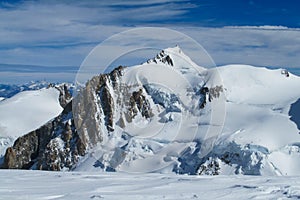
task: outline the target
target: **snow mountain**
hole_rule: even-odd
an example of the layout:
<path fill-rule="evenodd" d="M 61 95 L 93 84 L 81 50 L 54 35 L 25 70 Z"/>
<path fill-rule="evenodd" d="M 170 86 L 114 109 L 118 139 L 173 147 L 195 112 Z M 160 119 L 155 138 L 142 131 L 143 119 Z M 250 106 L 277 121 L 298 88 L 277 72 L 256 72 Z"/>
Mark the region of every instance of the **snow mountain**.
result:
<path fill-rule="evenodd" d="M 20 92 L 12 97 L 5 99 L 0 102 L 0 152 L 1 158 L 5 152 L 7 147 L 11 146 L 18 138 L 24 136 L 25 134 L 40 128 L 44 124 L 56 117 L 63 111 L 63 107 L 71 100 L 71 96 L 68 84 L 62 84 L 56 85 L 52 84 L 48 84 L 47 87 L 42 87 L 44 88 L 33 90 L 35 89 Z"/>
<path fill-rule="evenodd" d="M 87 82 L 85 87 L 79 88 L 73 100 L 64 104 L 62 113 L 39 128 L 28 133 L 24 132 L 5 153 L 3 167 L 29 169 L 94 171 L 149 172 L 195 174 L 207 175 L 230 174 L 267 175 L 299 175 L 300 157 L 299 112 L 300 78 L 292 74 L 282 73 L 283 69 L 273 70 L 244 65 L 231 65 L 208 69 L 197 66 L 178 46 L 163 50 L 154 57 L 143 64 L 129 67 L 120 66 L 107 74 L 96 75 Z"/>
<path fill-rule="evenodd" d="M 0 84 L 0 97 L 4 99 L 9 98 L 21 92 L 26 91 L 30 91 L 37 90 L 48 87 L 49 83 L 45 81 L 31 81 L 31 82 L 24 84 L 16 85 L 4 84 Z"/>

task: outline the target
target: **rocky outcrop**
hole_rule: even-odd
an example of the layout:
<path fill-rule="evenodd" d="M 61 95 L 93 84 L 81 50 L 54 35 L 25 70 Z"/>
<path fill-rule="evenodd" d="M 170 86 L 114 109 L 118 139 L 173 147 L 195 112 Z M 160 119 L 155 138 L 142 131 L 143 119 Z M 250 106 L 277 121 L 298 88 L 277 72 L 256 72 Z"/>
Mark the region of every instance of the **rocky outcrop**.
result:
<path fill-rule="evenodd" d="M 72 100 L 72 96 L 71 91 L 72 86 L 67 84 L 61 84 L 57 85 L 52 83 L 50 83 L 47 88 L 51 88 L 50 87 L 57 89 L 59 92 L 59 100 L 60 104 L 63 108 Z"/>
<path fill-rule="evenodd" d="M 40 134 L 35 131 L 32 132 L 22 137 L 18 138 L 15 142 L 13 147 L 9 147 L 6 151 L 6 153 L 4 159 L 4 168 L 23 169 L 28 169 L 34 162 L 34 160 L 37 156 L 39 148 L 39 138 L 38 134 L 39 135 Z"/>
<path fill-rule="evenodd" d="M 157 54 L 155 58 L 148 60 L 147 63 L 164 63 L 169 65 L 172 66 L 174 65 L 173 61 L 170 56 L 171 55 L 166 54 L 164 50 L 163 50 L 158 54 Z"/>
<path fill-rule="evenodd" d="M 54 88 L 58 89 L 60 93 L 59 98 L 60 105 L 64 108 L 71 100 L 72 98 L 72 96 L 70 92 L 69 88 L 66 84 L 62 84 L 62 85 L 57 86 Z"/>
<path fill-rule="evenodd" d="M 77 130 L 83 139 L 84 143 L 91 147 L 95 145 L 103 140 L 103 134 L 113 131 L 115 122 L 113 118 L 114 111 L 115 105 L 113 97 L 114 91 L 119 91 L 121 86 L 119 79 L 122 75 L 124 67 L 120 66 L 108 74 L 102 74 L 94 77 L 86 83 L 86 86 L 80 90 L 73 102 L 73 106 L 74 120 Z"/>
<path fill-rule="evenodd" d="M 223 92 L 223 86 L 221 85 L 217 85 L 217 86 L 209 88 L 209 101 L 211 102 L 212 99 L 219 98 L 221 93 Z"/>
<path fill-rule="evenodd" d="M 200 165 L 198 170 L 197 173 L 199 175 L 219 175 L 220 173 L 220 163 L 219 165 L 220 160 L 217 158 L 211 158 L 211 157 L 207 159 L 207 161 Z"/>
<path fill-rule="evenodd" d="M 4 158 L 3 168 L 16 169 L 31 169 L 54 170 L 71 169 L 76 164 L 79 157 L 84 155 L 86 150 L 85 144 L 83 143 L 76 130 L 72 118 L 72 102 L 70 102 L 65 108 L 61 115 L 60 115 L 40 128 L 25 135 L 17 139 L 12 147 L 9 147 L 6 151 Z"/>
<path fill-rule="evenodd" d="M 118 90 L 120 86 L 118 80 L 122 73 L 123 67 L 120 66 L 108 74 L 103 74 L 94 77 L 86 83 L 86 85 L 73 100 L 67 85 L 49 85 L 49 87 L 54 87 L 60 91 L 59 101 L 64 110 L 60 115 L 40 128 L 25 135 L 17 139 L 12 147 L 8 148 L 4 157 L 3 168 L 16 169 L 31 169 L 52 170 L 56 171 L 63 170 L 69 170 L 75 167 L 80 157 L 85 155 L 88 148 L 102 141 L 102 138 L 105 131 L 112 132 L 115 122 L 113 117 L 115 106 L 113 96 L 114 90 Z M 144 110 L 142 102 L 138 101 L 139 109 Z M 103 124 L 107 129 L 103 131 Z"/>
<path fill-rule="evenodd" d="M 232 174 L 257 175 L 261 175 L 261 169 L 267 167 L 266 154 L 268 154 L 268 150 L 264 147 L 256 145 L 250 145 L 250 144 L 243 146 L 233 142 L 224 143 L 224 144 L 215 145 L 210 153 L 204 157 L 198 157 L 201 149 L 202 144 L 197 142 L 196 149 L 195 151 L 189 151 L 192 149 L 188 149 L 178 160 L 179 165 L 175 167 L 173 171 L 181 174 L 204 175 L 219 175 L 226 170 L 230 169 Z"/>
<path fill-rule="evenodd" d="M 207 101 L 211 102 L 212 100 L 220 97 L 220 95 L 223 91 L 223 86 L 221 85 L 209 88 L 205 86 L 200 89 L 200 93 L 202 97 L 201 101 L 200 102 L 200 108 L 203 109 L 207 103 Z"/>
<path fill-rule="evenodd" d="M 139 112 L 141 113 L 143 117 L 148 118 L 152 117 L 153 115 L 151 111 L 150 103 L 149 102 L 143 94 L 143 89 L 139 89 L 138 91 L 134 91 L 131 96 L 130 98 L 130 102 L 129 115 L 132 117 L 130 118 L 134 118 L 137 114 Z"/>

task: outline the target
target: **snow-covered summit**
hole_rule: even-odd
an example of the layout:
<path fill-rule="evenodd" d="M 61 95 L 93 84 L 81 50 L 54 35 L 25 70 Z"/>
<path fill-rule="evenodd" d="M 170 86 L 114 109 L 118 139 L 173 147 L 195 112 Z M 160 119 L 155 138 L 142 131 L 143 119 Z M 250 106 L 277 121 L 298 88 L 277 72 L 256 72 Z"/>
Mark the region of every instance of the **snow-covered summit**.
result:
<path fill-rule="evenodd" d="M 185 173 L 203 173 L 196 169 L 210 157 L 222 167 L 217 173 L 270 174 L 283 174 L 274 166 L 275 162 L 268 160 L 269 154 L 286 146 L 293 145 L 300 139 L 296 125 L 289 118 L 288 114 L 290 105 L 297 100 L 300 96 L 296 89 L 300 84 L 299 77 L 292 75 L 288 77 L 279 70 L 272 70 L 244 65 L 232 65 L 207 70 L 197 65 L 188 58 L 179 47 L 164 49 L 154 58 L 143 64 L 124 69 L 124 74 L 118 80 L 120 85 L 127 86 L 119 90 L 109 86 L 110 82 L 105 86 L 114 100 L 112 104 L 116 106 L 114 114 L 109 118 L 118 122 L 112 126 L 114 133 L 103 134 L 103 140 L 100 150 L 94 152 L 95 157 L 89 159 L 79 165 L 78 169 L 91 170 L 87 163 L 98 162 L 102 169 L 137 172 L 144 171 L 175 171 Z M 141 101 L 136 101 L 131 108 L 132 112 L 127 114 L 127 103 L 119 104 L 120 99 L 127 99 L 138 90 Z M 225 159 L 228 155 L 221 155 L 226 151 L 240 156 L 239 162 L 235 162 L 236 157 L 229 161 Z M 215 138 L 218 148 L 206 148 L 208 155 L 203 154 L 203 143 L 213 145 Z M 146 111 L 151 113 L 149 118 L 142 114 Z M 209 93 L 206 97 L 205 87 Z M 117 158 L 115 152 L 122 156 Z M 215 128 L 222 126 L 221 130 Z M 218 161 L 214 160 L 216 156 Z"/>

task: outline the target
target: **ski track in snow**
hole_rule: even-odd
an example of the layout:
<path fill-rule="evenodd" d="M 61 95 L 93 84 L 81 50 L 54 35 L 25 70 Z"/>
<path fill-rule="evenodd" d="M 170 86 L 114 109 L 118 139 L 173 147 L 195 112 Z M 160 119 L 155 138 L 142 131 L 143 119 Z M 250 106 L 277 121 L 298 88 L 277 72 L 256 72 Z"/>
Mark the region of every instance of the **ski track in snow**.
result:
<path fill-rule="evenodd" d="M 67 172 L 24 171 L 20 170 L 0 170 L 0 199 L 29 199 L 33 200 L 38 199 L 68 199 L 72 200 L 81 199 L 300 199 L 300 181 L 299 177 L 284 177 L 252 176 L 194 176 L 170 174 L 138 174 L 116 173 Z"/>

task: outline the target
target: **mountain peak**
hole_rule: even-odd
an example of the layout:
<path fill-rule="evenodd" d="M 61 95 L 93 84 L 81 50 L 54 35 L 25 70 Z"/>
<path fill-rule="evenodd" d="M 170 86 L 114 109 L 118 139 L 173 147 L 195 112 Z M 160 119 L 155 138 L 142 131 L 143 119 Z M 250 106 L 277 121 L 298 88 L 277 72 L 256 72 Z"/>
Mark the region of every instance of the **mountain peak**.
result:
<path fill-rule="evenodd" d="M 64 109 L 63 113 L 39 129 L 22 137 L 7 152 L 4 160 L 7 168 L 19 168 L 57 170 L 90 170 L 140 172 L 171 172 L 195 174 L 299 174 L 299 170 L 292 170 L 288 167 L 282 166 L 281 160 L 286 158 L 290 166 L 299 166 L 299 136 L 297 126 L 290 120 L 289 115 L 290 105 L 298 99 L 300 95 L 298 88 L 300 79 L 291 75 L 282 74 L 282 70 L 271 70 L 242 65 L 233 65 L 207 70 L 198 66 L 186 55 L 180 47 L 162 49 L 154 58 L 143 64 L 125 68 L 121 67 L 117 68 L 108 74 L 97 75 L 87 82 L 85 87 L 81 88 L 76 97 Z"/>
<path fill-rule="evenodd" d="M 193 68 L 201 71 L 206 70 L 205 68 L 201 67 L 198 65 L 193 61 L 191 59 L 188 55 L 186 55 L 182 49 L 177 45 L 174 47 L 166 48 L 162 50 L 153 58 L 142 64 L 162 64 L 166 65 L 179 69 L 179 70 L 185 68 L 183 69 Z"/>

